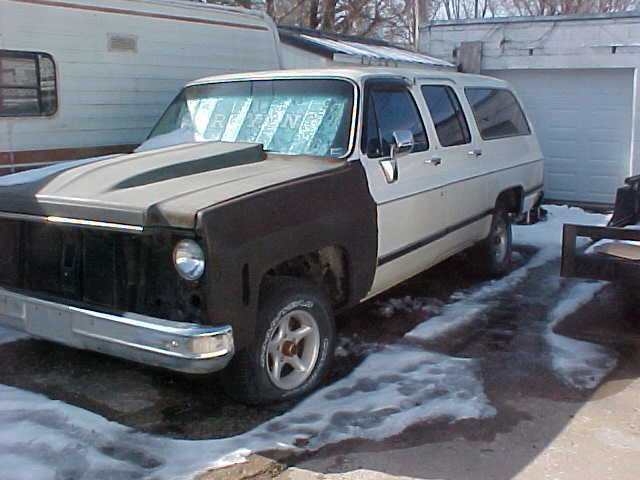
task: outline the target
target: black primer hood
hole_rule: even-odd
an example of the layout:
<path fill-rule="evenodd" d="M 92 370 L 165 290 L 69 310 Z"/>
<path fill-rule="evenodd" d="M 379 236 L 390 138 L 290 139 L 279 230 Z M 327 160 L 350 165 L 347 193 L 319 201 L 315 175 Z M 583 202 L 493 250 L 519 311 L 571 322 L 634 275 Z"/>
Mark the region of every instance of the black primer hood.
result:
<path fill-rule="evenodd" d="M 274 157 L 268 159 L 261 145 L 247 143 L 204 142 L 182 144 L 133 154 L 109 156 L 61 163 L 43 168 L 0 177 L 0 211 L 43 216 L 56 216 L 144 226 L 169 226 L 179 228 L 193 228 L 196 214 L 199 210 L 236 196 L 290 180 L 339 166 L 343 162 L 307 157 Z"/>

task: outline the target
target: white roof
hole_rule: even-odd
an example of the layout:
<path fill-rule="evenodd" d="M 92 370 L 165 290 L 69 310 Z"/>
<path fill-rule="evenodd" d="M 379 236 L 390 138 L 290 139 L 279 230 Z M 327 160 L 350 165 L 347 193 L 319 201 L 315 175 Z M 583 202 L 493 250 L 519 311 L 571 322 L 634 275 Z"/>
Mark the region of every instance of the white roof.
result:
<path fill-rule="evenodd" d="M 447 80 L 463 86 L 488 86 L 501 87 L 506 86 L 507 82 L 493 77 L 446 71 L 434 68 L 433 69 L 419 68 L 415 69 L 387 67 L 358 67 L 277 70 L 241 73 L 206 77 L 192 81 L 188 85 L 246 80 L 288 79 L 297 78 L 344 78 L 359 82 L 366 78 L 379 76 L 402 77 L 411 82 L 424 78 L 436 80 Z"/>
<path fill-rule="evenodd" d="M 397 62 L 404 62 L 415 63 L 423 65 L 454 67 L 454 65 L 444 60 L 433 57 L 390 46 L 368 44 L 352 41 L 323 38 L 304 34 L 300 34 L 301 38 L 308 42 L 314 43 L 320 46 L 325 47 L 337 53 L 352 55 L 383 60 L 389 60 Z"/>

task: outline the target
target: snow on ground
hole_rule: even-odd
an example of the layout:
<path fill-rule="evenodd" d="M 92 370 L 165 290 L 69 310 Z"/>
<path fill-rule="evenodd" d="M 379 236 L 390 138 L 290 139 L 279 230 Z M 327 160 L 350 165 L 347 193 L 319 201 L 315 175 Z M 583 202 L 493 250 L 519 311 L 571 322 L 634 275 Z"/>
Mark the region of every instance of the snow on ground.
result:
<path fill-rule="evenodd" d="M 353 438 L 380 439 L 399 433 L 411 424 L 432 419 L 457 420 L 467 418 L 483 418 L 495 415 L 495 409 L 489 405 L 477 373 L 477 362 L 472 359 L 454 358 L 409 346 L 392 345 L 379 352 L 370 355 L 351 375 L 313 394 L 288 412 L 267 422 L 254 430 L 232 438 L 201 441 L 174 440 L 140 433 L 84 410 L 44 396 L 6 386 L 0 386 L 0 462 L 3 466 L 3 480 L 56 480 L 60 478 L 89 479 L 182 478 L 199 471 L 239 461 L 251 452 L 272 449 L 296 449 L 315 450 L 327 444 Z"/>
<path fill-rule="evenodd" d="M 40 395 L 0 385 L 0 462 L 3 466 L 2 478 L 6 480 L 76 478 L 98 480 L 140 478 L 168 479 L 186 477 L 209 468 L 239 461 L 253 451 L 280 449 L 316 450 L 327 444 L 353 438 L 380 439 L 399 433 L 410 425 L 427 420 L 443 419 L 453 421 L 469 418 L 487 418 L 497 414 L 485 395 L 479 373 L 479 360 L 458 358 L 431 352 L 416 343 L 401 341 L 396 344 L 372 348 L 366 359 L 346 377 L 314 393 L 287 412 L 242 435 L 225 439 L 198 441 L 175 440 L 140 433 L 84 410 Z M 436 339 L 463 325 L 475 322 L 499 294 L 513 288 L 527 276 L 529 270 L 559 257 L 562 223 L 603 224 L 607 217 L 564 207 L 549 207 L 549 221 L 532 226 L 515 226 L 514 243 L 534 246 L 539 249 L 532 259 L 503 279 L 484 283 L 469 292 L 457 292 L 446 306 L 427 298 L 406 298 L 384 303 L 381 311 L 422 311 L 427 319 L 406 335 L 413 339 Z M 568 384 L 591 389 L 613 366 L 609 353 L 599 347 L 553 334 L 553 325 L 591 299 L 602 283 L 579 283 L 562 297 L 561 301 L 549 315 L 549 325 L 545 336 L 550 346 L 552 367 Z M 0 330 L 0 341 L 11 341 L 11 333 Z M 340 346 L 348 349 L 349 341 Z"/>
<path fill-rule="evenodd" d="M 562 224 L 571 223 L 594 225 L 604 225 L 610 216 L 586 213 L 583 209 L 561 206 L 547 206 L 548 212 L 548 217 L 547 221 L 525 226 L 513 225 L 513 244 L 518 245 L 526 245 L 538 248 L 537 252 L 529 262 L 499 280 L 486 282 L 469 293 L 457 292 L 452 295 L 459 301 L 444 306 L 441 314 L 419 324 L 411 331 L 406 334 L 406 338 L 415 340 L 428 341 L 436 341 L 462 328 L 478 321 L 482 313 L 489 309 L 491 305 L 489 300 L 504 292 L 511 290 L 526 278 L 530 269 L 538 267 L 547 262 L 560 257 L 562 238 Z M 394 298 L 388 302 L 393 305 Z"/>
<path fill-rule="evenodd" d="M 390 318 L 399 312 L 402 313 L 414 312 L 419 311 L 428 313 L 432 315 L 440 313 L 444 304 L 445 303 L 436 298 L 428 297 L 414 297 L 407 296 L 400 298 L 392 298 L 385 301 L 378 302 L 377 314 L 382 317 L 386 318 Z"/>
<path fill-rule="evenodd" d="M 608 222 L 610 215 L 589 213 L 579 208 L 575 207 L 549 205 L 545 205 L 545 208 L 548 212 L 547 220 L 533 225 L 513 225 L 513 244 L 528 245 L 536 247 L 542 250 L 544 257 L 551 259 L 559 257 L 561 252 L 558 248 L 562 243 L 562 230 L 563 224 L 604 225 Z M 537 256 L 540 256 L 540 251 Z"/>
<path fill-rule="evenodd" d="M 616 365 L 618 355 L 613 349 L 591 343 L 573 339 L 554 333 L 553 329 L 563 319 L 587 303 L 605 286 L 607 282 L 594 282 L 590 283 L 579 283 L 575 285 L 564 295 L 556 306 L 549 314 L 549 323 L 545 334 L 545 338 L 551 349 L 551 363 L 555 372 L 563 382 L 572 387 L 580 389 L 588 389 L 595 388 Z"/>

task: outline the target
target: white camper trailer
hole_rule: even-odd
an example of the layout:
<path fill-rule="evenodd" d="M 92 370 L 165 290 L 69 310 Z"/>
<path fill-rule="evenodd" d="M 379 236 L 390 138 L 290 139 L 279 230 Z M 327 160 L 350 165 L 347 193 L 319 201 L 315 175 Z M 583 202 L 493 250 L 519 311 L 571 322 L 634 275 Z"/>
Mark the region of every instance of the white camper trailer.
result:
<path fill-rule="evenodd" d="M 127 151 L 142 142 L 167 105 L 186 82 L 202 76 L 223 73 L 281 68 L 278 34 L 273 22 L 264 14 L 242 9 L 171 0 L 0 0 L 0 175 L 57 161 Z"/>

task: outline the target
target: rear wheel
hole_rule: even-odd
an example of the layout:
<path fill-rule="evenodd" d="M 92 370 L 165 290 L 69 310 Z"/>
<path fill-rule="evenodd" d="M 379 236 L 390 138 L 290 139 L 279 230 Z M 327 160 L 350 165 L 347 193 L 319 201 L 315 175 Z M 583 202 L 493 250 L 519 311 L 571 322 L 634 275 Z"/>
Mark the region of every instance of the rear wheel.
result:
<path fill-rule="evenodd" d="M 473 253 L 474 267 L 478 274 L 494 277 L 503 275 L 508 272 L 511 266 L 512 254 L 512 236 L 511 225 L 508 212 L 501 208 L 496 208 L 493 216 L 491 228 L 489 236 L 475 247 Z"/>
<path fill-rule="evenodd" d="M 330 304 L 320 289 L 307 280 L 290 277 L 277 277 L 270 280 L 262 292 L 256 328 L 256 342 L 236 354 L 228 370 L 225 384 L 230 395 L 243 402 L 253 404 L 271 403 L 302 396 L 315 388 L 328 373 L 335 345 L 335 328 Z"/>

